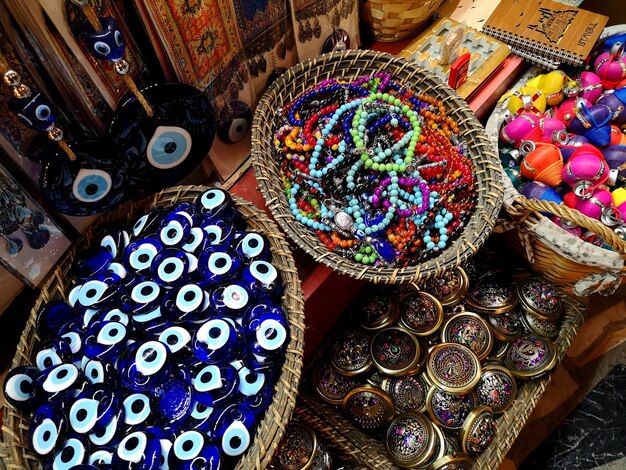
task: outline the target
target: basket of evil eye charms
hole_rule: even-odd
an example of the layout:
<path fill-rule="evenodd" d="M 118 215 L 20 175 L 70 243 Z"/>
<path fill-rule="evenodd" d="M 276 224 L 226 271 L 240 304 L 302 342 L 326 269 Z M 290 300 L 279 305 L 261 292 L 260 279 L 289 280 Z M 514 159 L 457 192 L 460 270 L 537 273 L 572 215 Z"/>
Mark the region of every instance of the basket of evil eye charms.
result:
<path fill-rule="evenodd" d="M 510 217 L 511 224 L 502 224 L 502 228 L 508 228 L 507 239 L 529 262 L 532 268 L 570 293 L 583 297 L 595 293 L 611 295 L 626 278 L 626 203 L 626 138 L 623 133 L 626 123 L 626 54 L 611 52 L 615 42 L 626 39 L 624 24 L 605 29 L 590 62 L 591 68 L 566 75 L 561 69 L 544 75 L 539 67 L 533 67 L 513 86 L 507 98 L 495 108 L 486 125 L 487 133 L 499 151 L 505 191 L 504 206 Z"/>
<path fill-rule="evenodd" d="M 262 97 L 256 111 L 252 138 L 254 171 L 267 205 L 275 219 L 288 236 L 316 260 L 343 274 L 376 283 L 400 283 L 433 276 L 455 267 L 475 253 L 493 228 L 502 198 L 498 163 L 484 131 L 467 105 L 437 78 L 418 66 L 403 59 L 371 51 L 348 51 L 325 55 L 302 63 L 283 74 Z"/>
<path fill-rule="evenodd" d="M 296 416 L 316 416 L 308 422 L 317 432 L 368 469 L 414 468 L 434 470 L 455 469 L 497 469 L 535 407 L 550 380 L 549 371 L 562 359 L 572 342 L 583 319 L 584 307 L 574 299 L 559 294 L 555 287 L 525 270 L 516 268 L 512 276 L 510 266 L 489 272 L 481 268 L 482 276 L 469 275 L 473 265 L 466 265 L 467 271 L 459 268 L 419 285 L 422 291 L 408 285 L 386 286 L 367 290 L 333 330 L 335 335 L 318 349 L 303 379 L 316 396 L 301 390 L 299 398 L 302 410 Z M 491 256 L 482 251 L 477 257 L 487 258 Z"/>
<path fill-rule="evenodd" d="M 164 190 L 150 198 L 124 205 L 99 219 L 64 258 L 44 283 L 20 341 L 12 366 L 4 383 L 5 407 L 0 452 L 7 468 L 94 468 L 137 469 L 177 468 L 265 468 L 278 445 L 295 404 L 303 353 L 303 304 L 298 276 L 287 243 L 267 216 L 251 204 L 218 188 L 182 186 Z"/>

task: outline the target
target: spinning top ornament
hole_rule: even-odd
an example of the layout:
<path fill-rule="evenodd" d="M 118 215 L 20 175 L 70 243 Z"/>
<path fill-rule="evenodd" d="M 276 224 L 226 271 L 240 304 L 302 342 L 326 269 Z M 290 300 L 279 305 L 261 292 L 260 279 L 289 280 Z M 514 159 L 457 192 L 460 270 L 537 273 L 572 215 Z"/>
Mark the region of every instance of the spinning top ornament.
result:
<path fill-rule="evenodd" d="M 606 105 L 611 109 L 612 113 L 611 119 L 613 124 L 621 126 L 626 124 L 626 87 L 614 90 L 606 90 L 598 99 L 596 103 Z"/>
<path fill-rule="evenodd" d="M 546 97 L 540 89 L 528 86 L 523 86 L 514 92 L 503 96 L 502 99 L 509 97 L 509 101 L 507 107 L 512 114 L 521 114 L 525 112 L 531 112 L 538 115 L 542 114 L 545 112 L 547 104 Z"/>
<path fill-rule="evenodd" d="M 604 52 L 597 57 L 594 63 L 594 69 L 595 71 L 602 81 L 602 85 L 607 89 L 614 89 L 620 81 L 626 78 L 626 58 L 622 56 L 624 49 L 624 44 L 619 42 L 614 44 L 609 52 Z"/>
<path fill-rule="evenodd" d="M 569 128 L 572 133 L 583 135 L 595 146 L 602 147 L 609 145 L 611 138 L 611 132 L 610 121 L 613 113 L 608 106 L 600 104 L 593 105 L 589 107 L 579 102 L 574 109 L 574 116 L 570 123 Z"/>
<path fill-rule="evenodd" d="M 547 144 L 538 146 L 524 157 L 520 166 L 522 176 L 528 179 L 535 181 L 543 182 L 553 187 L 558 186 L 562 181 L 563 159 L 561 153 L 557 147 L 551 144 Z"/>
<path fill-rule="evenodd" d="M 551 110 L 555 118 L 556 118 L 563 122 L 569 130 L 572 119 L 575 117 L 575 109 L 579 106 L 583 104 L 588 107 L 592 106 L 589 101 L 582 98 L 571 98 L 565 100 L 557 107 Z"/>
<path fill-rule="evenodd" d="M 3 77 L 5 83 L 13 89 L 14 98 L 10 104 L 11 109 L 25 125 L 40 132 L 46 133 L 51 140 L 57 143 L 61 150 L 54 157 L 46 158 L 40 174 L 40 186 L 43 197 L 58 210 L 68 215 L 77 216 L 93 215 L 113 207 L 125 198 L 128 175 L 127 162 L 112 151 L 111 145 L 99 140 L 90 140 L 79 142 L 65 142 L 63 132 L 57 125 L 57 112 L 55 108 L 41 92 L 22 83 L 20 75 L 13 70 L 8 70 Z"/>
<path fill-rule="evenodd" d="M 607 189 L 597 188 L 585 199 L 579 198 L 574 199 L 574 206 L 572 207 L 588 217 L 596 219 L 600 219 L 606 209 L 611 207 L 613 200 L 611 193 Z M 571 199 L 566 200 L 566 204 L 571 204 Z"/>
<path fill-rule="evenodd" d="M 530 113 L 524 113 L 514 118 L 501 129 L 500 138 L 505 142 L 511 145 L 518 147 L 523 140 L 528 140 L 536 136 L 542 135 L 539 126 L 539 119 L 534 115 Z"/>
<path fill-rule="evenodd" d="M 551 106 L 555 106 L 561 103 L 564 97 L 563 89 L 565 82 L 571 80 L 562 72 L 557 70 L 546 74 L 541 74 L 533 78 L 526 83 L 527 86 L 539 89 L 545 95 L 547 104 Z"/>
<path fill-rule="evenodd" d="M 580 85 L 580 91 L 579 96 L 584 99 L 588 101 L 592 104 L 595 104 L 597 100 L 600 96 L 603 90 L 602 86 L 602 82 L 599 76 L 592 72 L 583 71 L 580 75 L 578 82 Z"/>
<path fill-rule="evenodd" d="M 575 151 L 563 168 L 562 175 L 564 182 L 573 188 L 574 193 L 579 197 L 584 198 L 590 197 L 591 192 L 598 186 L 605 183 L 609 177 L 609 168 L 604 159 L 600 151 L 590 146 L 586 146 Z"/>
<path fill-rule="evenodd" d="M 126 45 L 124 36 L 115 19 L 107 17 L 98 17 L 93 7 L 85 0 L 71 0 L 76 5 L 81 7 L 91 27 L 82 37 L 95 58 L 113 62 L 115 70 L 132 94 L 128 99 L 121 101 L 113 117 L 108 130 L 109 137 L 130 161 L 132 174 L 130 181 L 132 187 L 152 190 L 171 185 L 186 176 L 198 166 L 208 154 L 215 134 L 214 111 L 208 98 L 192 86 L 179 83 L 164 83 L 154 84 L 139 90 L 129 73 L 131 65 L 123 58 Z"/>
<path fill-rule="evenodd" d="M 552 188 L 548 185 L 541 182 L 534 181 L 524 186 L 521 192 L 524 196 L 530 199 L 538 199 L 551 202 L 558 204 L 562 203 L 563 201 L 562 197 Z"/>

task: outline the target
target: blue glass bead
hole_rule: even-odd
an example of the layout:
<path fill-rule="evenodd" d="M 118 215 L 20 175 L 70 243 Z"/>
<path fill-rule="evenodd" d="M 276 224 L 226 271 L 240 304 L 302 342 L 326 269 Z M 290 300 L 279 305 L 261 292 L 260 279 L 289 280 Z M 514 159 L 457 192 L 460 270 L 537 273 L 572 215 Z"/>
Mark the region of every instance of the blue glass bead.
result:
<path fill-rule="evenodd" d="M 159 333 L 158 340 L 167 346 L 172 354 L 183 353 L 190 351 L 191 335 L 187 329 L 179 326 L 172 326 Z"/>
<path fill-rule="evenodd" d="M 68 411 L 68 421 L 70 426 L 73 431 L 79 434 L 88 434 L 103 430 L 111 421 L 119 409 L 120 403 L 118 397 L 117 392 L 108 386 L 98 384 L 89 386 L 82 390 L 78 395 Z"/>
<path fill-rule="evenodd" d="M 159 423 L 174 425 L 181 423 L 186 419 L 192 410 L 193 397 L 191 385 L 182 379 L 175 377 L 170 377 L 163 383 L 157 384 L 155 388 L 151 391 L 151 408 Z"/>
<path fill-rule="evenodd" d="M 243 403 L 256 415 L 260 417 L 261 414 L 266 411 L 272 402 L 273 398 L 273 383 L 270 383 L 270 379 L 266 375 L 266 386 L 260 390 L 257 394 L 249 396 L 245 396 L 243 399 Z"/>
<path fill-rule="evenodd" d="M 160 240 L 165 246 L 178 247 L 186 243 L 188 237 L 192 226 L 191 216 L 183 212 L 184 213 L 171 213 L 163 216 L 160 222 L 158 234 Z"/>
<path fill-rule="evenodd" d="M 68 470 L 73 469 L 80 465 L 87 464 L 89 453 L 89 443 L 85 437 L 75 434 L 70 434 L 56 453 L 53 459 L 51 468 L 55 470 Z"/>
<path fill-rule="evenodd" d="M 435 243 L 431 241 L 427 243 L 427 249 L 431 250 L 435 247 Z"/>
<path fill-rule="evenodd" d="M 37 332 L 40 337 L 44 337 L 56 333 L 63 324 L 72 319 L 75 318 L 76 314 L 68 303 L 60 300 L 53 300 L 42 306 L 38 312 L 36 318 L 36 324 Z"/>
<path fill-rule="evenodd" d="M 212 428 L 212 439 L 224 454 L 230 457 L 234 457 L 242 455 L 248 448 L 252 441 L 253 431 L 256 425 L 256 419 L 255 415 L 246 405 L 241 402 L 235 402 L 219 410 L 214 410 L 214 424 Z"/>
<path fill-rule="evenodd" d="M 194 396 L 197 401 L 207 406 L 212 407 L 222 406 L 225 403 L 232 401 L 238 393 L 239 381 L 239 377 L 234 367 L 227 363 L 223 363 L 222 365 L 216 364 L 203 365 L 193 372 L 191 384 L 193 388 Z"/>
<path fill-rule="evenodd" d="M 160 240 L 150 237 L 135 239 L 125 248 L 123 259 L 125 267 L 131 272 L 142 274 L 149 272 L 152 262 L 158 253 L 164 249 L 163 245 Z"/>
<path fill-rule="evenodd" d="M 150 399 L 148 395 L 141 393 L 132 393 L 124 398 L 122 402 L 122 406 L 124 410 L 124 417 L 123 422 L 126 426 L 135 427 L 144 426 L 152 420 L 153 418 L 151 407 Z"/>
<path fill-rule="evenodd" d="M 10 99 L 9 106 L 11 109 L 25 125 L 40 132 L 45 132 L 49 131 L 51 127 L 55 125 L 58 115 L 58 111 L 45 95 L 33 88 L 29 97 L 25 99 Z"/>
<path fill-rule="evenodd" d="M 163 344 L 157 341 L 151 340 L 152 341 L 137 342 L 130 344 L 126 348 L 121 354 L 118 360 L 117 366 L 123 385 L 130 390 L 138 392 L 144 392 L 153 389 L 157 384 L 162 383 L 164 378 L 168 376 L 172 369 L 169 349 Z"/>
<path fill-rule="evenodd" d="M 201 227 L 192 227 L 189 234 L 181 247 L 185 252 L 197 254 L 201 249 L 205 241 L 206 234 Z"/>
<path fill-rule="evenodd" d="M 89 434 L 88 437 L 91 444 L 97 448 L 104 446 L 109 446 L 117 444 L 124 434 L 127 428 L 124 424 L 124 415 L 125 411 L 123 406 L 117 408 L 113 416 L 107 425 L 103 429 Z"/>
<path fill-rule="evenodd" d="M 238 369 L 239 381 L 239 386 L 238 390 L 241 395 L 248 397 L 259 394 L 263 390 L 267 383 L 266 374 L 262 372 L 250 369 L 241 363 L 241 367 Z"/>
<path fill-rule="evenodd" d="M 83 470 L 114 470 L 111 464 L 114 451 L 115 451 L 113 447 L 103 447 L 93 450 L 88 459 L 88 465 L 84 465 L 77 467 Z"/>
<path fill-rule="evenodd" d="M 159 227 L 160 219 L 163 211 L 159 206 L 139 218 L 132 227 L 132 235 L 137 238 L 153 237 L 157 232 Z"/>
<path fill-rule="evenodd" d="M 84 348 L 85 356 L 95 360 L 113 360 L 116 355 L 125 347 L 128 336 L 128 330 L 126 326 L 119 322 L 107 321 L 94 321 L 86 330 L 84 341 Z"/>
<path fill-rule="evenodd" d="M 221 285 L 212 290 L 210 294 L 210 305 L 213 310 L 219 314 L 234 317 L 241 316 L 245 310 L 251 303 L 252 297 L 250 293 L 240 281 L 231 281 L 230 283 Z"/>
<path fill-rule="evenodd" d="M 72 271 L 78 280 L 85 280 L 90 278 L 98 273 L 106 270 L 112 261 L 114 257 L 109 249 L 101 246 L 95 246 L 79 254 L 72 265 Z"/>
<path fill-rule="evenodd" d="M 158 284 L 147 277 L 139 277 L 135 279 L 137 282 L 128 286 L 125 290 L 120 308 L 124 311 L 132 314 L 134 320 L 140 315 L 150 313 L 160 306 L 161 300 L 166 289 L 161 288 Z"/>
<path fill-rule="evenodd" d="M 175 322 L 184 322 L 196 320 L 201 317 L 201 315 L 208 307 L 208 296 L 202 288 L 194 284 L 188 284 L 183 286 L 169 290 L 163 299 L 161 306 L 161 313 L 168 319 Z"/>
<path fill-rule="evenodd" d="M 207 470 L 219 470 L 220 466 L 220 454 L 218 448 L 213 445 L 205 434 L 195 430 L 191 430 L 183 433 L 176 438 L 169 452 L 167 463 L 169 470 L 193 470 L 200 468 Z"/>
<path fill-rule="evenodd" d="M 116 387 L 119 383 L 119 377 L 117 371 L 111 362 L 109 362 L 96 360 L 85 357 L 82 362 L 81 367 L 85 376 L 90 383 L 95 385 L 99 384 L 112 387 Z"/>
<path fill-rule="evenodd" d="M 59 336 L 46 337 L 39 345 L 35 357 L 35 365 L 42 371 L 54 366 L 64 363 L 73 363 L 73 354 L 69 342 Z"/>
<path fill-rule="evenodd" d="M 191 347 L 196 358 L 205 363 L 216 363 L 225 361 L 228 362 L 234 360 L 241 351 L 243 346 L 241 329 L 237 324 L 228 318 L 218 318 L 220 317 L 209 320 L 200 327 L 195 334 L 191 343 Z"/>
<path fill-rule="evenodd" d="M 97 309 L 107 308 L 113 303 L 118 295 L 119 282 L 111 282 L 114 278 L 108 276 L 97 279 L 90 280 L 81 285 L 76 297 L 77 305 L 84 308 Z"/>
<path fill-rule="evenodd" d="M 136 431 L 127 435 L 118 445 L 113 455 L 112 463 L 112 467 L 118 470 L 152 470 L 159 468 L 161 457 L 161 445 L 159 439 L 149 432 L 145 431 Z"/>
<path fill-rule="evenodd" d="M 192 86 L 179 83 L 159 83 L 143 88 L 141 92 L 155 113 L 149 117 L 136 97 L 130 94 L 120 102 L 109 126 L 108 135 L 132 165 L 131 169 L 133 177 L 130 181 L 132 186 L 147 191 L 172 185 L 195 169 L 205 158 L 211 146 L 215 133 L 215 113 L 210 101 L 205 95 Z"/>
<path fill-rule="evenodd" d="M 53 457 L 63 444 L 68 430 L 68 421 L 61 409 L 50 403 L 44 403 L 37 408 L 34 412 L 30 422 L 29 433 L 29 438 L 30 448 L 39 458 L 46 459 Z"/>
<path fill-rule="evenodd" d="M 394 260 L 395 256 L 395 251 L 393 247 L 390 243 L 383 239 L 379 238 L 374 238 L 371 243 L 371 245 L 374 250 L 378 255 L 378 256 L 386 262 L 390 263 Z"/>
<path fill-rule="evenodd" d="M 35 407 L 37 403 L 37 384 L 36 379 L 40 373 L 39 368 L 32 366 L 19 366 L 10 370 L 6 376 L 3 383 L 3 394 L 8 403 L 23 412 L 29 411 Z"/>
<path fill-rule="evenodd" d="M 197 401 L 195 401 L 192 406 L 192 410 L 186 423 L 186 427 L 191 430 L 196 430 L 207 433 L 211 424 L 211 418 L 214 408 L 206 405 Z"/>
<path fill-rule="evenodd" d="M 233 201 L 228 192 L 220 188 L 212 188 L 197 197 L 195 203 L 197 212 L 203 215 L 203 220 L 206 221 L 210 219 L 225 218 L 231 218 L 236 210 L 234 207 Z"/>
<path fill-rule="evenodd" d="M 152 277 L 154 281 L 162 286 L 174 287 L 185 283 L 189 272 L 189 259 L 183 250 L 175 248 L 167 248 L 157 254 L 153 260 L 150 268 Z"/>
<path fill-rule="evenodd" d="M 96 31 L 92 30 L 85 34 L 84 38 L 88 48 L 93 53 L 96 58 L 103 60 L 116 61 L 124 57 L 126 42 L 122 31 L 120 30 L 119 25 L 115 19 L 110 17 L 101 17 L 99 19 L 102 26 L 102 30 Z"/>
<path fill-rule="evenodd" d="M 198 268 L 204 282 L 208 285 L 213 285 L 226 282 L 237 276 L 243 263 L 241 258 L 237 252 L 229 246 L 225 245 L 212 245 L 205 250 L 200 254 Z"/>
<path fill-rule="evenodd" d="M 263 358 L 270 357 L 281 356 L 288 346 L 290 339 L 289 323 L 281 309 L 274 304 L 269 302 L 264 302 L 256 305 L 247 310 L 242 319 L 242 323 L 248 351 Z"/>
<path fill-rule="evenodd" d="M 270 263 L 263 261 L 256 261 L 245 267 L 242 271 L 241 277 L 246 288 L 257 298 L 267 296 L 275 300 L 282 295 L 283 289 L 282 279 L 277 269 Z M 318 222 L 317 226 L 320 227 Z"/>
<path fill-rule="evenodd" d="M 79 328 L 77 322 L 71 321 L 73 322 L 68 322 L 68 328 L 74 328 L 71 330 L 67 331 L 64 324 L 62 329 L 67 332 L 61 334 L 61 337 L 63 339 L 69 344 L 71 352 L 72 358 L 72 363 L 78 363 L 84 355 L 83 352 L 83 337 L 84 333 L 82 329 Z M 61 329 L 58 331 L 61 333 Z"/>

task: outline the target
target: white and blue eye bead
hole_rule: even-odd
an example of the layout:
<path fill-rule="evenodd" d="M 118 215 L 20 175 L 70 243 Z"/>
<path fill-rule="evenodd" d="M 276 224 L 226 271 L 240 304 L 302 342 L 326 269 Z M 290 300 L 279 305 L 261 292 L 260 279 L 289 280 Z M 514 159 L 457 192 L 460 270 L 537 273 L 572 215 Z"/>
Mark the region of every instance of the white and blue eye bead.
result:
<path fill-rule="evenodd" d="M 251 443 L 254 429 L 256 425 L 256 420 L 255 415 L 247 406 L 240 402 L 235 402 L 228 405 L 216 416 L 212 432 L 212 439 L 219 447 L 222 452 L 230 457 L 236 457 L 241 455 L 247 450 Z"/>
<path fill-rule="evenodd" d="M 242 334 L 235 322 L 231 322 L 224 318 L 215 318 L 205 322 L 195 333 L 191 346 L 194 355 L 200 360 L 207 363 L 216 363 L 224 361 L 229 362 L 235 359 L 241 351 L 243 346 L 242 338 Z"/>
<path fill-rule="evenodd" d="M 243 263 L 235 250 L 225 245 L 213 245 L 201 253 L 198 262 L 198 269 L 204 281 L 213 285 L 226 282 L 231 279 L 237 276 Z"/>
<path fill-rule="evenodd" d="M 91 453 L 88 459 L 88 464 L 94 466 L 98 469 L 103 470 L 113 470 L 111 465 L 114 448 L 110 447 L 105 448 L 100 448 L 96 450 Z"/>
<path fill-rule="evenodd" d="M 282 279 L 277 269 L 271 264 L 265 261 L 254 261 L 242 269 L 242 278 L 246 287 L 258 298 L 268 297 L 273 300 L 277 299 L 282 295 L 283 289 Z"/>
<path fill-rule="evenodd" d="M 157 254 L 152 263 L 151 268 L 152 279 L 157 283 L 163 286 L 174 287 L 185 283 L 187 279 L 189 271 L 189 259 L 186 252 L 175 248 L 168 248 Z"/>
<path fill-rule="evenodd" d="M 288 346 L 290 339 L 290 335 L 289 324 L 281 310 L 274 305 L 269 303 L 264 303 L 256 305 L 247 311 L 242 321 L 246 343 L 251 353 L 263 357 L 281 356 Z"/>
<path fill-rule="evenodd" d="M 131 242 L 124 251 L 123 260 L 124 266 L 129 272 L 133 272 L 137 274 L 144 274 L 149 272 L 153 261 L 157 254 L 163 250 L 163 245 L 160 240 L 150 237 L 145 237 Z"/>
<path fill-rule="evenodd" d="M 184 432 L 177 437 L 169 451 L 168 460 L 168 465 L 171 470 L 192 470 L 198 468 L 209 470 L 219 470 L 220 466 L 220 454 L 218 448 L 212 445 L 206 435 L 201 432 L 194 430 L 190 430 Z"/>
<path fill-rule="evenodd" d="M 218 216 L 223 218 L 231 216 L 234 211 L 234 207 L 232 199 L 228 192 L 220 188 L 215 187 L 207 190 L 196 198 L 196 211 L 206 217 L 218 218 Z"/>
<path fill-rule="evenodd" d="M 143 470 L 156 469 L 160 466 L 161 452 L 161 445 L 159 439 L 148 432 L 140 431 L 135 431 L 128 435 L 120 441 L 113 456 L 112 463 L 113 468 L 121 470 Z"/>
<path fill-rule="evenodd" d="M 87 382 L 80 370 L 73 364 L 59 364 L 59 365 L 49 368 L 42 372 L 37 379 L 37 390 L 41 395 L 41 400 L 54 401 L 59 401 L 61 406 L 65 406 L 64 401 L 74 396 L 76 389 L 81 389 Z"/>
<path fill-rule="evenodd" d="M 63 363 L 73 363 L 73 355 L 71 347 L 68 341 L 59 336 L 53 336 L 45 339 L 39 345 L 35 358 L 35 365 L 42 371 Z"/>
<path fill-rule="evenodd" d="M 31 419 L 29 430 L 29 441 L 31 450 L 39 457 L 43 459 L 52 458 L 61 447 L 65 441 L 68 428 L 68 424 L 64 413 L 58 408 L 52 404 L 48 403 L 44 403 L 36 409 Z"/>
<path fill-rule="evenodd" d="M 192 227 L 191 217 L 187 214 L 173 213 L 164 216 L 161 221 L 159 231 L 158 233 L 160 241 L 166 246 L 171 247 L 180 247 L 186 243 Z"/>
<path fill-rule="evenodd" d="M 152 415 L 150 400 L 147 394 L 139 393 L 135 393 L 130 395 L 129 395 L 123 400 L 124 416 L 124 423 L 128 426 L 133 426 L 144 425 L 148 422 Z"/>
<path fill-rule="evenodd" d="M 205 234 L 205 241 L 203 248 L 205 249 L 213 245 L 232 245 L 238 232 L 229 220 L 211 218 L 201 222 L 201 226 Z"/>
<path fill-rule="evenodd" d="M 240 317 L 252 303 L 252 296 L 242 283 L 238 281 L 232 281 L 228 284 L 224 284 L 212 290 L 210 294 L 210 305 L 218 314 L 234 317 Z"/>
<path fill-rule="evenodd" d="M 120 406 L 117 392 L 103 385 L 98 384 L 89 386 L 79 394 L 69 410 L 68 415 L 69 423 L 73 431 L 79 434 L 87 434 L 96 433 L 106 428 L 118 411 Z"/>
<path fill-rule="evenodd" d="M 197 401 L 207 406 L 212 407 L 220 406 L 236 397 L 238 391 L 239 381 L 239 377 L 234 367 L 229 364 L 218 365 L 214 364 L 209 364 L 197 369 L 193 371 L 191 383 L 194 391 L 194 395 Z"/>
<path fill-rule="evenodd" d="M 125 408 L 122 406 L 115 411 L 115 413 L 109 422 L 105 427 L 88 435 L 88 438 L 91 444 L 97 448 L 113 444 L 120 438 L 120 434 L 124 433 L 126 429 L 124 421 Z"/>
<path fill-rule="evenodd" d="M 237 242 L 236 250 L 242 257 L 246 263 L 250 263 L 254 261 L 264 261 L 268 262 L 271 261 L 271 255 L 269 243 L 263 234 L 251 231 L 249 232 L 244 232 Z"/>
<path fill-rule="evenodd" d="M 156 234 L 158 230 L 162 212 L 161 208 L 157 207 L 148 213 L 139 218 L 135 223 L 132 228 L 132 233 L 135 238 L 142 237 L 151 236 Z"/>
<path fill-rule="evenodd" d="M 158 340 L 167 346 L 173 354 L 189 351 L 189 345 L 191 341 L 191 336 L 187 328 L 185 328 L 178 326 L 173 326 L 166 329 L 159 334 Z"/>
<path fill-rule="evenodd" d="M 19 410 L 24 411 L 28 411 L 35 407 L 37 402 L 36 398 L 37 394 L 37 384 L 36 379 L 40 372 L 38 368 L 33 366 L 18 366 L 8 372 L 4 380 L 3 387 L 4 396 L 7 402 Z"/>
<path fill-rule="evenodd" d="M 118 369 L 122 368 L 121 377 L 122 381 L 125 386 L 132 391 L 143 392 L 150 390 L 157 384 L 162 382 L 164 378 L 168 376 L 172 368 L 169 349 L 162 343 L 158 341 L 145 341 L 147 342 L 134 343 L 129 346 L 120 357 L 118 361 Z"/>
<path fill-rule="evenodd" d="M 100 246 L 108 250 L 112 254 L 113 259 L 117 259 L 118 257 L 122 255 L 126 247 L 130 242 L 130 237 L 128 232 L 124 230 L 120 229 L 110 229 L 112 230 L 107 230 L 107 234 L 103 237 L 100 243 Z"/>
<path fill-rule="evenodd" d="M 188 419 L 187 424 L 188 428 L 200 431 L 206 433 L 211 425 L 211 417 L 215 408 L 206 405 L 196 400 L 193 404 L 191 413 Z"/>
<path fill-rule="evenodd" d="M 205 301 L 205 293 L 202 288 L 195 284 L 188 284 L 177 288 L 171 289 L 165 296 L 162 302 L 162 314 L 172 321 L 177 322 L 185 322 L 191 320 L 196 319 L 196 315 L 202 311 Z"/>
<path fill-rule="evenodd" d="M 84 353 L 88 358 L 96 360 L 113 360 L 125 346 L 128 338 L 128 329 L 123 323 L 112 321 L 95 321 L 88 326 L 84 342 Z"/>
<path fill-rule="evenodd" d="M 205 242 L 206 236 L 204 230 L 200 227 L 192 227 L 188 236 L 181 248 L 188 253 L 198 253 L 202 248 Z"/>
<path fill-rule="evenodd" d="M 101 361 L 85 358 L 87 359 L 82 366 L 83 374 L 91 384 L 102 384 L 107 386 L 116 387 L 119 382 L 119 379 L 117 371 L 111 363 L 105 361 Z"/>
<path fill-rule="evenodd" d="M 52 464 L 52 470 L 70 470 L 75 468 L 79 465 L 85 464 L 88 462 L 89 452 L 89 444 L 85 438 L 79 435 L 72 435 L 68 437 L 63 445 L 55 455 Z"/>

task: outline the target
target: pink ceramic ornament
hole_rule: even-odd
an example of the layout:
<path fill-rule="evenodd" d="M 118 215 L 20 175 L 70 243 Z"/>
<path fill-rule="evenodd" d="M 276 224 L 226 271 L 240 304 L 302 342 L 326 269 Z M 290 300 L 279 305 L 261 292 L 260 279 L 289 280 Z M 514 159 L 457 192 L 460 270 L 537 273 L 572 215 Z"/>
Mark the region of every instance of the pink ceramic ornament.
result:
<path fill-rule="evenodd" d="M 563 101 L 558 107 L 554 109 L 554 117 L 562 121 L 567 127 L 569 129 L 570 124 L 575 115 L 574 111 L 576 107 L 583 104 L 589 107 L 592 105 L 589 101 L 582 98 L 571 98 Z"/>
<path fill-rule="evenodd" d="M 589 101 L 591 104 L 595 104 L 596 101 L 600 96 L 603 90 L 602 86 L 602 82 L 599 76 L 592 72 L 583 71 L 580 75 L 579 79 L 580 87 L 580 97 Z"/>
<path fill-rule="evenodd" d="M 620 126 L 626 124 L 626 88 L 622 88 L 617 90 L 605 90 L 595 103 L 608 106 L 612 112 L 612 116 L 611 118 L 613 123 Z"/>
<path fill-rule="evenodd" d="M 599 55 L 594 62 L 594 69 L 596 73 L 600 78 L 605 89 L 614 89 L 620 81 L 626 78 L 626 63 L 622 61 L 618 55 L 610 52 L 606 52 Z"/>
<path fill-rule="evenodd" d="M 572 188 L 575 194 L 580 197 L 585 198 L 591 197 L 594 188 L 606 182 L 609 176 L 609 169 L 600 151 L 590 146 L 586 146 L 575 151 L 564 166 L 562 173 L 563 181 Z"/>
<path fill-rule="evenodd" d="M 516 117 L 508 123 L 501 129 L 500 136 L 503 141 L 509 144 L 517 147 L 524 140 L 529 136 L 534 135 L 541 135 L 541 131 L 539 128 L 539 124 L 537 116 L 529 113 L 525 113 Z"/>
<path fill-rule="evenodd" d="M 611 194 L 607 189 L 599 188 L 594 190 L 590 197 L 586 199 L 578 198 L 574 208 L 586 216 L 599 220 L 606 209 L 611 207 L 613 199 Z"/>
<path fill-rule="evenodd" d="M 556 216 L 552 216 L 550 220 L 551 220 L 557 225 L 569 233 L 578 237 L 580 237 L 582 233 L 581 227 L 570 221 Z"/>

